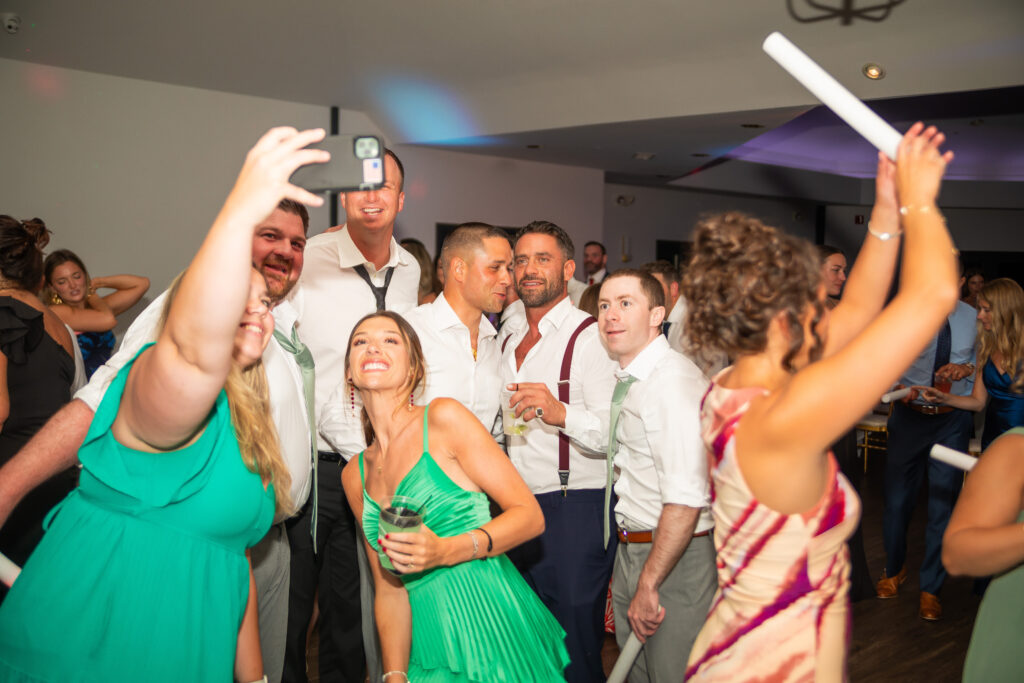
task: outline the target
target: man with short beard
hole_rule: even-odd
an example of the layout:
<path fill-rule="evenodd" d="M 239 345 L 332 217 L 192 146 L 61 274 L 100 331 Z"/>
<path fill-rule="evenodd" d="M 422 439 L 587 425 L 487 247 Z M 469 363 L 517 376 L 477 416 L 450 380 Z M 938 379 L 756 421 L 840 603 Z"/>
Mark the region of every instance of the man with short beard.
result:
<path fill-rule="evenodd" d="M 255 230 L 252 245 L 253 266 L 265 277 L 269 296 L 274 300 L 275 335 L 262 356 L 269 386 L 271 415 L 277 431 L 283 459 L 292 477 L 290 496 L 296 508 L 303 506 L 309 494 L 313 449 L 302 373 L 293 355 L 282 347 L 281 334 L 290 341 L 296 318 L 293 309 L 281 299 L 293 288 L 302 270 L 308 217 L 305 206 L 285 199 Z M 58 411 L 0 472 L 0 523 L 4 522 L 20 499 L 35 486 L 76 463 L 78 451 L 109 384 L 124 365 L 133 359 L 144 345 L 156 339 L 167 294 L 166 290 L 138 316 L 126 332 L 118 352 L 94 373 L 89 383 L 75 394 L 75 399 Z M 290 574 L 290 550 L 283 518 L 276 518 L 266 537 L 250 550 L 258 598 L 258 612 L 264 669 L 269 681 L 280 681 L 283 664 Z"/>
<path fill-rule="evenodd" d="M 538 500 L 545 517 L 545 533 L 508 554 L 566 631 L 566 644 L 571 660 L 565 678 L 572 683 L 604 681 L 601 657 L 605 603 L 616 543 L 605 545 L 603 516 L 609 409 L 615 382 L 615 364 L 602 345 L 594 318 L 571 305 L 566 292 L 566 281 L 574 276 L 573 241 L 559 225 L 537 220 L 518 231 L 514 249 L 514 278 L 517 292 L 525 307 L 525 316 L 509 322 L 501 331 L 507 335 L 502 343 L 502 379 L 511 394 L 510 405 L 529 425 L 523 436 L 507 436 L 508 455 Z"/>

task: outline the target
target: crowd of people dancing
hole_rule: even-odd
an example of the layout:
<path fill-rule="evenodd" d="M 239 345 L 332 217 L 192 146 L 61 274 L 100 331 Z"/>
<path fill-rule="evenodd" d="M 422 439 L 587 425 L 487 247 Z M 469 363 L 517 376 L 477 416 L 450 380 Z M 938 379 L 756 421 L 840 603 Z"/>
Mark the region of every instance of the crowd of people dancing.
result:
<path fill-rule="evenodd" d="M 603 244 L 584 244 L 585 275 L 576 279 L 575 244 L 563 227 L 539 219 L 510 234 L 483 222 L 463 223 L 447 236 L 435 262 L 415 239 L 398 245 L 393 230 L 404 203 L 405 168 L 390 149 L 382 188 L 340 195 L 347 222 L 307 240 L 309 207 L 325 200 L 288 182 L 297 167 L 326 161 L 321 130 L 272 129 L 253 146 L 227 199 L 185 271 L 134 320 L 114 354 L 115 318 L 139 302 L 150 282 L 134 274 L 90 278 L 82 259 L 63 248 L 44 256 L 50 233 L 40 220 L 0 219 L 0 552 L 24 567 L 0 602 L 0 679 L 18 681 L 306 681 L 311 625 L 317 623 L 319 680 L 393 683 L 457 681 L 604 681 L 601 653 L 608 607 L 620 648 L 633 636 L 643 645 L 628 674 L 631 681 L 845 681 L 853 599 L 871 591 L 859 535 L 855 424 L 896 384 L 912 388 L 893 414 L 886 471 L 885 572 L 874 591 L 893 598 L 906 576 L 907 525 L 925 469 L 929 475 L 929 518 L 920 615 L 940 618 L 939 590 L 947 572 L 992 577 L 965 668 L 965 681 L 1019 680 L 1013 645 L 1021 618 L 1024 414 L 1021 372 L 1024 292 L 1013 280 L 967 278 L 969 302 L 959 301 L 965 278 L 936 198 L 951 154 L 940 131 L 917 123 L 902 138 L 896 161 L 879 154 L 874 208 L 850 274 L 843 251 L 814 245 L 738 211 L 706 216 L 694 228 L 692 256 L 682 269 L 663 261 L 609 273 Z M 926 456 L 934 442 L 967 450 L 974 412 L 985 411 L 984 454 L 956 504 L 962 475 Z"/>

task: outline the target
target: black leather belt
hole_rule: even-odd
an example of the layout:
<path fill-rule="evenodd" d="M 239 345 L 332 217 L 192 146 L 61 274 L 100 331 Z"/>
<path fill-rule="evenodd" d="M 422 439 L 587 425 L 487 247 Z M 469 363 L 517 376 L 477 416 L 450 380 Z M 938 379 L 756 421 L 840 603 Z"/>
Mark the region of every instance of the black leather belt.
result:
<path fill-rule="evenodd" d="M 327 462 L 336 463 L 340 462 L 341 458 L 340 454 L 336 452 L 326 451 L 318 451 L 318 460 L 322 462 Z"/>

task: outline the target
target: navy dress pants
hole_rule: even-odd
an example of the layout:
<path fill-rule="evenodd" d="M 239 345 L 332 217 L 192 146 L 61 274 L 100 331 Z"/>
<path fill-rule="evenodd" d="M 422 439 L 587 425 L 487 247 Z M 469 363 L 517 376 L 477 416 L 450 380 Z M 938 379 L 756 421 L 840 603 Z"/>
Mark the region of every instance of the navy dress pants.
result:
<path fill-rule="evenodd" d="M 941 560 L 942 538 L 963 482 L 963 471 L 928 457 L 932 445 L 939 444 L 961 451 L 967 452 L 973 427 L 973 413 L 955 409 L 948 413 L 936 415 L 922 414 L 901 403 L 895 403 L 888 424 L 888 438 L 884 493 L 885 503 L 883 526 L 887 576 L 894 576 L 902 569 L 906 556 L 907 530 L 926 469 L 928 474 L 928 508 L 924 558 L 920 572 L 920 590 L 934 594 L 939 593 L 947 574 Z"/>
<path fill-rule="evenodd" d="M 565 672 L 568 683 L 592 683 L 605 681 L 601 659 L 601 651 L 604 640 L 604 616 L 608 590 L 617 544 L 614 534 L 605 550 L 602 521 L 604 501 L 604 489 L 568 490 L 566 497 L 559 491 L 536 496 L 544 515 L 546 526 L 542 535 L 507 553 L 530 585 L 566 631 L 566 645 L 571 661 Z"/>

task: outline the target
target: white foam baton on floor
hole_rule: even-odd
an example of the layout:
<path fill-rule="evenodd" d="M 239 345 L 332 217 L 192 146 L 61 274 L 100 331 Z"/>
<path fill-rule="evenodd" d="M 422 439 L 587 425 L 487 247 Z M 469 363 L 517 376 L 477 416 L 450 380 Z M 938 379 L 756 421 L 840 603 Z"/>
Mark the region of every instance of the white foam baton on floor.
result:
<path fill-rule="evenodd" d="M 776 31 L 770 34 L 764 41 L 762 46 L 765 52 L 770 56 L 838 116 L 891 159 L 895 161 L 899 143 L 902 137 L 895 129 L 855 96 L 782 34 Z"/>
<path fill-rule="evenodd" d="M 978 459 L 970 455 L 938 444 L 932 446 L 930 453 L 931 457 L 939 461 L 969 472 L 977 464 Z"/>
<path fill-rule="evenodd" d="M 631 632 L 617 659 L 612 671 L 607 679 L 607 683 L 624 683 L 633 663 L 638 655 L 643 646 L 635 634 Z"/>
<path fill-rule="evenodd" d="M 10 588 L 20 573 L 21 569 L 0 552 L 0 580 Z"/>
<path fill-rule="evenodd" d="M 881 400 L 882 403 L 890 403 L 901 399 L 909 395 L 912 389 L 908 387 L 901 389 L 888 392 L 882 395 Z"/>

